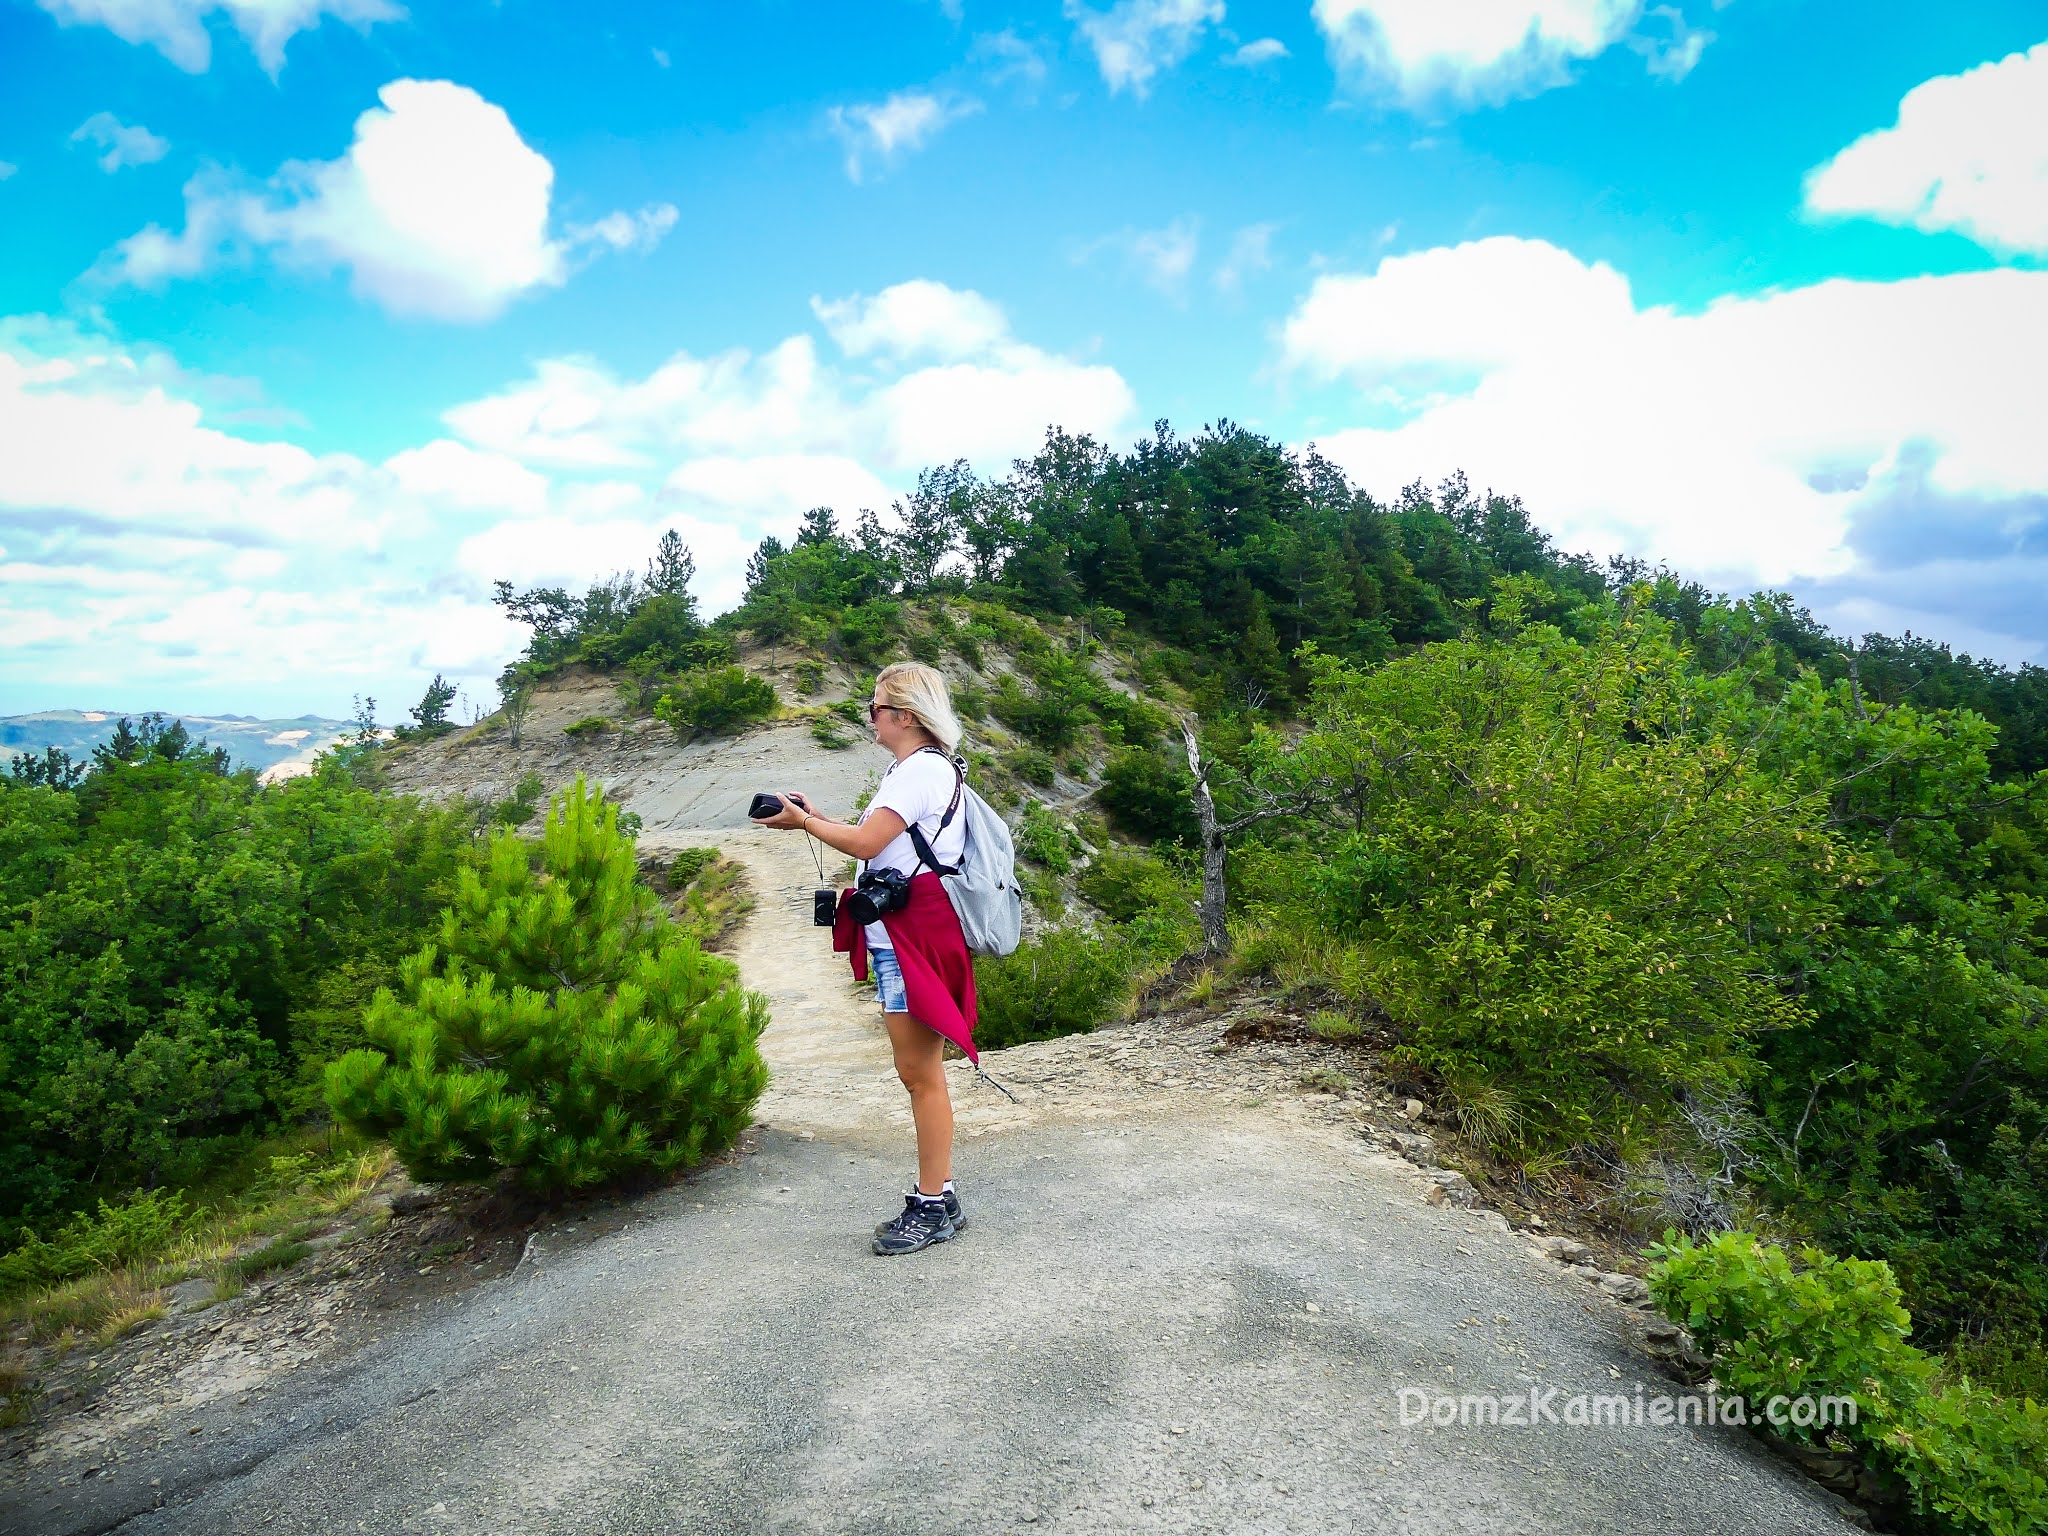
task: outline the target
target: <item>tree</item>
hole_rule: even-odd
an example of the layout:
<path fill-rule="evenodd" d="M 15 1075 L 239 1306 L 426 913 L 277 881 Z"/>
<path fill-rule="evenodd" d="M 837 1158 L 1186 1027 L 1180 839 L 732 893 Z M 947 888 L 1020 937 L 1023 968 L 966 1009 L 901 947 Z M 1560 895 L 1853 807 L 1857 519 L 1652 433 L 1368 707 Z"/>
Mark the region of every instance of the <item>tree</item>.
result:
<path fill-rule="evenodd" d="M 379 990 L 364 1023 L 374 1048 L 350 1051 L 327 1070 L 327 1100 L 339 1120 L 388 1140 L 415 1179 L 481 1181 L 504 1169 L 538 1195 L 559 1195 L 638 1175 L 676 1174 L 730 1145 L 747 1123 L 768 1076 L 756 1042 L 768 1018 L 765 998 L 741 988 L 733 962 L 705 953 L 638 878 L 633 845 L 618 829 L 616 809 L 581 779 L 556 798 L 537 848 L 507 828 L 494 834 L 483 869 L 464 869 L 437 938 L 403 964 L 399 989 Z"/>
<path fill-rule="evenodd" d="M 530 674 L 522 668 L 509 668 L 499 682 L 501 703 L 500 714 L 506 724 L 508 743 L 516 749 L 521 745 L 524 726 L 531 713 L 534 685 Z"/>
<path fill-rule="evenodd" d="M 1195 816 L 1199 829 L 1202 876 L 1202 888 L 1198 911 L 1205 944 L 1211 955 L 1226 955 L 1231 947 L 1226 921 L 1227 893 L 1226 866 L 1227 837 L 1269 818 L 1303 813 L 1308 807 L 1302 798 L 1263 784 L 1252 787 L 1253 805 L 1227 820 L 1218 814 L 1210 783 L 1210 771 L 1202 756 L 1195 717 L 1189 715 L 1180 721 Z"/>
<path fill-rule="evenodd" d="M 839 538 L 834 510 L 827 506 L 816 506 L 807 510 L 795 542 L 799 545 L 810 545 L 834 542 Z"/>
<path fill-rule="evenodd" d="M 421 702 L 408 711 L 415 721 L 417 734 L 428 737 L 444 734 L 454 728 L 448 717 L 448 711 L 457 694 L 457 686 L 449 683 L 437 672 L 423 695 Z"/>
<path fill-rule="evenodd" d="M 72 758 L 68 752 L 53 745 L 47 747 L 40 758 L 27 753 L 14 755 L 9 764 L 10 777 L 17 784 L 27 786 L 41 786 L 59 790 L 69 790 L 75 788 L 88 771 L 89 764 Z"/>
<path fill-rule="evenodd" d="M 902 525 L 893 539 L 904 583 L 911 592 L 928 589 L 936 580 L 941 563 L 957 549 L 968 520 L 968 510 L 982 487 L 964 459 L 921 471 L 916 491 L 905 501 L 895 504 Z"/>
<path fill-rule="evenodd" d="M 745 586 L 749 595 L 764 583 L 776 559 L 784 553 L 784 547 L 777 537 L 771 534 L 764 536 L 748 559 L 744 574 Z"/>
<path fill-rule="evenodd" d="M 663 533 L 658 544 L 656 556 L 650 563 L 644 585 L 648 596 L 665 596 L 692 603 L 687 589 L 695 575 L 694 557 L 688 546 L 684 545 L 678 533 L 672 528 Z"/>
<path fill-rule="evenodd" d="M 961 538 L 969 557 L 971 578 L 978 583 L 993 583 L 999 579 L 1026 525 L 1018 509 L 1016 488 L 1005 482 L 992 482 L 978 486 L 961 504 Z"/>

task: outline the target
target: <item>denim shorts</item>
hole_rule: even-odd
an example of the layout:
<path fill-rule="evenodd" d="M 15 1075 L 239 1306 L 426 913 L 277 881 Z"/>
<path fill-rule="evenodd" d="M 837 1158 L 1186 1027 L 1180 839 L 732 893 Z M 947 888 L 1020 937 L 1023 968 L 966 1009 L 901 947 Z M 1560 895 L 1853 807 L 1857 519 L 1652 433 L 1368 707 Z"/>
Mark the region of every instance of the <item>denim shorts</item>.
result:
<path fill-rule="evenodd" d="M 876 981 L 878 999 L 886 1012 L 907 1012 L 907 995 L 899 962 L 892 947 L 868 950 L 868 956 Z"/>

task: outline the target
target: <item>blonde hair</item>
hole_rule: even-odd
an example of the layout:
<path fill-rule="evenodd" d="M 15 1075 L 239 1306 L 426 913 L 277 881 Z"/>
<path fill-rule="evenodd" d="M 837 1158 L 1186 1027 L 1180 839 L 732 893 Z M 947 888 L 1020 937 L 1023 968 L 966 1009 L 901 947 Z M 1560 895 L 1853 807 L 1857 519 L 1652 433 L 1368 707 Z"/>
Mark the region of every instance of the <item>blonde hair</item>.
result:
<path fill-rule="evenodd" d="M 949 689 L 943 674 L 933 667 L 913 662 L 891 664 L 876 676 L 877 693 L 885 705 L 901 708 L 911 713 L 948 753 L 956 752 L 963 730 L 950 701 Z"/>

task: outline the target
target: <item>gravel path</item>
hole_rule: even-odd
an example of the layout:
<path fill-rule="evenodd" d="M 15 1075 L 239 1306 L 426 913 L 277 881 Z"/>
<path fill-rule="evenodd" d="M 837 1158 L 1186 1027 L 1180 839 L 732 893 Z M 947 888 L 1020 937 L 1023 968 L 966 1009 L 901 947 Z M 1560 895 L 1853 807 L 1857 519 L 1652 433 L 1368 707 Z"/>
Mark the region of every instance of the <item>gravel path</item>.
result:
<path fill-rule="evenodd" d="M 673 814 L 654 817 L 658 786 L 635 795 L 653 846 L 716 842 L 749 865 L 758 904 L 735 948 L 744 973 L 775 1007 L 764 1047 L 775 1073 L 751 1154 L 627 1206 L 541 1228 L 514 1272 L 424 1308 L 409 1325 L 338 1364 L 289 1376 L 246 1407 L 222 1399 L 128 1448 L 116 1478 L 41 1483 L 0 1515 L 0 1531 L 30 1533 L 689 1532 L 1687 1532 L 1778 1536 L 1849 1529 L 1830 1499 L 1733 1429 L 1402 1425 L 1400 1392 L 1530 1394 L 1657 1394 L 1676 1390 L 1625 1345 L 1628 1314 L 1543 1258 L 1495 1216 L 1427 1203 L 1428 1177 L 1360 1138 L 1341 1101 L 1300 1091 L 1298 1067 L 1222 1054 L 1215 1021 L 1151 1022 L 992 1055 L 988 1065 L 1021 1099 L 1013 1106 L 954 1064 L 961 1189 L 973 1224 L 957 1242 L 904 1260 L 873 1258 L 868 1230 L 897 1206 L 912 1160 L 908 1115 L 876 1013 L 808 919 L 814 872 L 797 837 L 733 827 L 744 774 L 723 786 L 671 786 Z M 842 809 L 871 762 L 801 747 L 777 732 L 778 780 Z"/>

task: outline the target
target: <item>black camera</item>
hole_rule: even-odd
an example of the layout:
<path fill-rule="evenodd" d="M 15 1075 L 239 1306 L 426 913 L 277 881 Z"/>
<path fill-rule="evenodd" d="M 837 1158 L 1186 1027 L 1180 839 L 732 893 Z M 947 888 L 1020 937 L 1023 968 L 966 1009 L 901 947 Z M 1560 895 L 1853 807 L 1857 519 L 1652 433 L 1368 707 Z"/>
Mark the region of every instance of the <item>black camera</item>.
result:
<path fill-rule="evenodd" d="M 814 890 L 814 911 L 813 920 L 815 926 L 829 928 L 835 925 L 839 894 L 835 888 L 821 887 Z"/>
<path fill-rule="evenodd" d="M 772 817 L 784 808 L 785 801 L 782 796 L 765 792 L 758 792 L 753 797 L 748 813 L 749 819 L 760 820 Z M 800 795 L 790 794 L 787 802 L 803 808 L 807 804 Z"/>
<path fill-rule="evenodd" d="M 902 909 L 909 900 L 910 876 L 893 869 L 870 869 L 861 875 L 847 904 L 853 918 L 864 925 L 879 921 L 884 914 Z"/>

